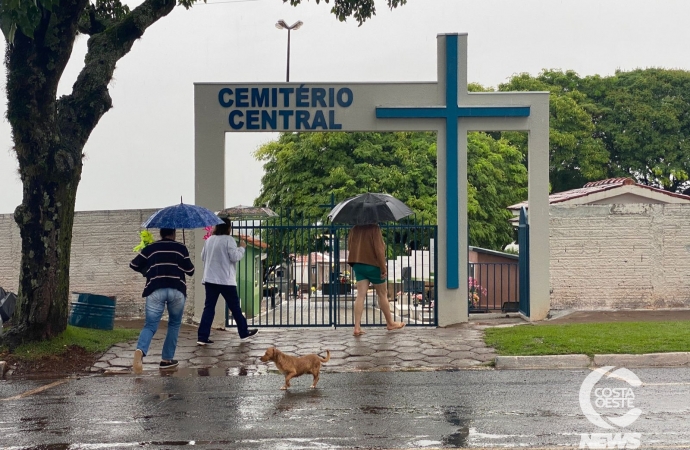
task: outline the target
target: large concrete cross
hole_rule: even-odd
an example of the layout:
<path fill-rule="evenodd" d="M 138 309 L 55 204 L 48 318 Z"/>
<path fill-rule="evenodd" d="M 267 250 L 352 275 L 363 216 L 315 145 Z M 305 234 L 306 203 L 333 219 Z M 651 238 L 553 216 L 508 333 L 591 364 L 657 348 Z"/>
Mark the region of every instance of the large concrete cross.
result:
<path fill-rule="evenodd" d="M 532 320 L 544 318 L 548 312 L 549 303 L 548 158 L 549 112 L 548 93 L 520 92 L 468 93 L 467 88 L 467 34 L 440 34 L 438 38 L 438 82 L 398 83 L 195 83 L 195 203 L 213 210 L 225 208 L 225 132 L 360 131 L 437 131 L 437 203 L 439 266 L 435 268 L 438 296 L 439 326 L 468 321 L 467 282 L 468 273 L 467 248 L 467 133 L 471 131 L 528 131 L 530 252 L 530 311 Z M 199 318 L 203 309 L 204 290 L 199 277 L 195 277 L 195 316 Z M 203 245 L 201 232 L 195 240 L 197 262 Z M 220 325 L 225 314 L 220 301 L 216 318 Z"/>
<path fill-rule="evenodd" d="M 447 35 L 446 40 L 445 63 L 446 68 L 445 79 L 439 79 L 439 86 L 445 85 L 445 106 L 415 107 L 376 107 L 376 118 L 444 118 L 446 131 L 446 175 L 445 179 L 446 191 L 446 224 L 448 240 L 446 259 L 448 274 L 445 286 L 449 289 L 457 289 L 459 285 L 459 247 L 458 237 L 460 233 L 457 210 L 460 203 L 458 192 L 458 119 L 474 117 L 526 117 L 530 115 L 530 106 L 472 106 L 460 107 L 458 103 L 460 99 L 459 92 L 467 94 L 466 69 L 466 52 L 459 56 L 463 63 L 458 65 L 458 35 Z M 464 71 L 463 77 L 459 77 L 458 66 Z"/>

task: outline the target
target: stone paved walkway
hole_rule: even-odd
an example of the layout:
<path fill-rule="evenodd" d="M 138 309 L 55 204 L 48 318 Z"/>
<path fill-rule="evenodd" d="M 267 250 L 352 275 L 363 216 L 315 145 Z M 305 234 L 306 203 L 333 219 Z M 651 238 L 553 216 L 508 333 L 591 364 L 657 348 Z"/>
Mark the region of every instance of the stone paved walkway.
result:
<path fill-rule="evenodd" d="M 352 327 L 330 328 L 262 328 L 255 337 L 241 341 L 234 329 L 212 330 L 211 339 L 215 341 L 213 345 L 202 347 L 196 345 L 196 328 L 184 326 L 180 333 L 175 359 L 180 361 L 180 368 L 200 369 L 207 368 L 225 369 L 229 372 L 260 373 L 275 369 L 274 363 L 264 364 L 258 360 L 269 346 L 275 346 L 285 353 L 296 355 L 318 353 L 324 356 L 327 348 L 331 353 L 331 360 L 321 367 L 324 372 L 429 370 L 461 369 L 486 367 L 496 356 L 495 351 L 484 344 L 482 337 L 482 327 L 470 323 L 444 328 L 407 326 L 403 329 L 389 332 L 383 327 L 365 327 L 366 334 L 359 337 L 352 336 Z M 95 372 L 125 372 L 130 370 L 136 341 L 116 345 L 103 355 L 91 370 Z M 154 337 L 148 354 L 144 359 L 144 371 L 157 371 L 166 327 L 162 326 Z"/>

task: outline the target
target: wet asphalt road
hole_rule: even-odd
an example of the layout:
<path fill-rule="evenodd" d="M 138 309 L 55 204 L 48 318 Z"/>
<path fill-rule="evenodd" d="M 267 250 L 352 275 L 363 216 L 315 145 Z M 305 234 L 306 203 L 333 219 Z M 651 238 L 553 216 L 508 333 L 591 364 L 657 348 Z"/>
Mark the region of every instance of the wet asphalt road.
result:
<path fill-rule="evenodd" d="M 309 389 L 310 378 L 295 379 L 289 392 L 280 391 L 283 376 L 273 373 L 234 377 L 219 369 L 181 370 L 169 377 L 153 372 L 138 376 L 97 376 L 65 381 L 46 380 L 0 381 L 0 448 L 27 449 L 179 448 L 192 445 L 204 448 L 288 449 L 355 448 L 523 447 L 532 448 L 557 447 L 578 448 L 582 433 L 612 432 L 640 433 L 640 448 L 690 448 L 690 369 L 634 369 L 643 385 L 634 389 L 634 406 L 642 410 L 641 416 L 625 429 L 607 430 L 597 428 L 582 413 L 578 398 L 581 383 L 592 372 L 583 370 L 521 371 L 467 370 L 444 372 L 323 373 L 317 390 Z M 602 380 L 598 387 L 631 387 L 620 380 Z M 52 383 L 53 387 L 28 395 L 22 393 Z M 599 410 L 607 414 L 626 411 Z"/>

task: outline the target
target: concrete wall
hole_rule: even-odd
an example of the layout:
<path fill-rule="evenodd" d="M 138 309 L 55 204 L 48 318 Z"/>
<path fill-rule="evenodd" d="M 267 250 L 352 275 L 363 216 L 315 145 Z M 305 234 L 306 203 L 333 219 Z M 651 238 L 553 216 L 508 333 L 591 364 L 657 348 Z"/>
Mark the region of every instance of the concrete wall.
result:
<path fill-rule="evenodd" d="M 585 309 L 690 308 L 690 205 L 580 205 L 570 207 L 554 206 L 550 207 L 551 309 Z M 81 211 L 76 213 L 72 251 L 70 291 L 117 296 L 117 318 L 143 317 L 144 301 L 141 297 L 144 279 L 127 266 L 135 254 L 131 249 L 139 243 L 140 224 L 156 210 Z M 18 229 L 11 215 L 0 215 L 0 287 L 16 292 L 18 283 L 21 243 Z M 191 323 L 194 313 L 194 291 L 189 278 L 185 321 Z M 194 260 L 194 231 L 185 231 L 186 243 Z M 202 266 L 194 262 L 200 276 Z"/>
<path fill-rule="evenodd" d="M 623 309 L 690 308 L 690 205 L 629 205 L 555 206 L 550 207 L 551 309 Z"/>
<path fill-rule="evenodd" d="M 133 250 L 140 240 L 141 225 L 156 209 L 145 210 L 123 210 L 76 212 L 74 224 L 70 272 L 70 291 L 91 293 L 117 297 L 116 314 L 117 318 L 130 318 L 143 317 L 145 302 L 141 296 L 144 285 L 144 277 L 128 268 L 129 263 L 136 255 Z M 0 215 L 0 286 L 7 290 L 17 292 L 18 283 L 21 249 L 19 230 L 11 214 Z M 190 323 L 193 314 L 194 289 L 189 276 L 187 282 L 188 287 L 185 320 Z M 185 240 L 191 256 L 194 259 L 194 231 L 185 230 Z M 178 231 L 178 240 L 182 242 L 182 233 Z M 151 230 L 154 236 L 158 237 L 158 230 Z"/>

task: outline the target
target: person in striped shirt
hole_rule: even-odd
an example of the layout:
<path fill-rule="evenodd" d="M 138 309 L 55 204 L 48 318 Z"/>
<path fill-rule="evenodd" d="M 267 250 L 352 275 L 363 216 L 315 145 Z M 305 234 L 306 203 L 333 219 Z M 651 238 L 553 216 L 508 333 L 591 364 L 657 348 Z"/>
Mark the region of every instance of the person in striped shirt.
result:
<path fill-rule="evenodd" d="M 143 358 L 147 353 L 153 336 L 157 330 L 164 311 L 167 305 L 168 317 L 168 327 L 162 351 L 162 359 L 159 365 L 160 369 L 169 369 L 178 366 L 178 361 L 173 359 L 175 352 L 186 299 L 186 276 L 194 275 L 194 266 L 190 259 L 188 250 L 185 245 L 176 241 L 176 229 L 160 228 L 161 239 L 143 248 L 137 256 L 130 262 L 130 268 L 140 273 L 147 279 L 142 295 L 146 299 L 145 314 L 145 324 L 140 334 L 134 354 L 133 367 L 135 373 L 141 373 L 143 369 Z"/>

